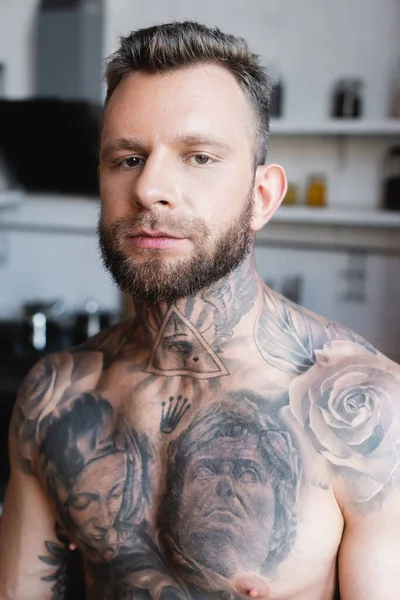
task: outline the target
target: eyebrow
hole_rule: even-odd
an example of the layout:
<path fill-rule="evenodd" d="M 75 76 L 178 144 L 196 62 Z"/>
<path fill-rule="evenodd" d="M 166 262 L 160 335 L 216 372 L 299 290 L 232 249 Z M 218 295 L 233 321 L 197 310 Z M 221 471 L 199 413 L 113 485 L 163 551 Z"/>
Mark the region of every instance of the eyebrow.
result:
<path fill-rule="evenodd" d="M 104 146 L 101 151 L 101 158 L 103 159 L 115 152 L 118 152 L 123 150 L 132 152 L 143 153 L 148 153 L 149 149 L 142 143 L 140 141 L 133 138 L 118 138 L 118 139 L 107 142 Z"/>
<path fill-rule="evenodd" d="M 198 145 L 199 146 L 208 146 L 225 153 L 232 153 L 232 147 L 228 144 L 210 136 L 193 133 L 187 133 L 185 134 L 177 135 L 173 140 L 174 143 L 189 147 Z M 123 137 L 107 142 L 101 150 L 101 158 L 104 159 L 115 152 L 123 151 L 127 151 L 145 154 L 149 154 L 150 151 L 148 146 L 136 139 Z"/>
<path fill-rule="evenodd" d="M 211 136 L 205 135 L 203 134 L 189 133 L 179 135 L 174 138 L 174 142 L 187 146 L 194 146 L 198 145 L 205 146 L 209 146 L 222 151 L 227 152 L 232 152 L 232 147 L 228 144 Z"/>

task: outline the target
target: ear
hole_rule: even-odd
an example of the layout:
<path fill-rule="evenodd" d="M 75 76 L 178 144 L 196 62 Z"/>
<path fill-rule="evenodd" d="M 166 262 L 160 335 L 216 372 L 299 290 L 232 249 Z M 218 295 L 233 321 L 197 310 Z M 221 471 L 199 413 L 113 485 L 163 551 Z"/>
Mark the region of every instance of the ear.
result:
<path fill-rule="evenodd" d="M 254 187 L 255 191 L 255 195 L 254 199 L 255 203 L 254 214 L 252 222 L 252 231 L 259 231 L 272 217 L 275 212 L 279 207 L 285 196 L 287 191 L 287 179 L 284 169 L 278 165 L 273 164 L 271 165 L 262 165 L 257 168 Z"/>

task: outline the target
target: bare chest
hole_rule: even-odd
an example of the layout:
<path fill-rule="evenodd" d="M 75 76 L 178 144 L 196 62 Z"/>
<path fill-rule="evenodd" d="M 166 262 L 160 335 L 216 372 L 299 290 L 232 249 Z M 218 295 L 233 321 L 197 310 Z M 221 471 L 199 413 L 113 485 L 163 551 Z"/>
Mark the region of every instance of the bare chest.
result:
<path fill-rule="evenodd" d="M 279 399 L 284 393 L 271 388 L 269 394 L 238 390 L 236 385 L 212 386 L 207 382 L 194 386 L 192 380 L 173 393 L 168 380 L 150 388 L 141 381 L 135 386 L 121 385 L 114 379 L 94 390 L 84 391 L 69 399 L 48 426 L 40 449 L 46 486 L 56 505 L 59 517 L 69 536 L 80 547 L 88 562 L 93 598 L 196 599 L 216 598 L 231 599 L 245 597 L 254 585 L 260 597 L 287 598 L 333 598 L 335 558 L 342 531 L 342 521 L 331 490 L 314 484 L 320 477 L 306 462 L 301 441 L 281 415 Z"/>

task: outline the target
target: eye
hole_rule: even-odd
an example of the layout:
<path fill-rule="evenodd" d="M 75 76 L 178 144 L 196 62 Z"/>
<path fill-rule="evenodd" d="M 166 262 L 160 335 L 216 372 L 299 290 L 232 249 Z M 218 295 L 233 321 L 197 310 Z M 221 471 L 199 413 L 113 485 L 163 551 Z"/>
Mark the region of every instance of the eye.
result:
<path fill-rule="evenodd" d="M 192 355 L 193 351 L 193 345 L 189 342 L 183 341 L 179 341 L 181 342 L 174 342 L 169 344 L 168 346 L 168 350 L 172 352 L 176 351 L 177 352 L 182 355 L 188 357 Z"/>
<path fill-rule="evenodd" d="M 238 478 L 241 482 L 246 483 L 255 483 L 261 480 L 258 473 L 255 469 L 251 467 L 247 467 L 240 470 L 238 474 Z"/>
<path fill-rule="evenodd" d="M 79 510 L 83 510 L 88 507 L 90 503 L 96 500 L 96 496 L 95 498 L 92 494 L 78 494 L 80 495 L 71 496 L 70 501 L 71 506 Z"/>
<path fill-rule="evenodd" d="M 120 499 L 124 491 L 124 483 L 121 483 L 112 488 L 109 494 L 109 498 L 116 499 Z"/>
<path fill-rule="evenodd" d="M 196 479 L 210 479 L 214 475 L 212 471 L 206 467 L 205 466 L 201 466 L 196 469 L 195 474 Z"/>
<path fill-rule="evenodd" d="M 135 168 L 144 164 L 144 159 L 140 157 L 135 156 L 131 156 L 131 157 L 124 158 L 117 162 L 117 166 L 126 169 L 131 169 Z"/>
<path fill-rule="evenodd" d="M 195 166 L 206 166 L 210 165 L 214 162 L 212 158 L 205 154 L 198 154 L 194 155 L 189 158 L 189 162 Z"/>

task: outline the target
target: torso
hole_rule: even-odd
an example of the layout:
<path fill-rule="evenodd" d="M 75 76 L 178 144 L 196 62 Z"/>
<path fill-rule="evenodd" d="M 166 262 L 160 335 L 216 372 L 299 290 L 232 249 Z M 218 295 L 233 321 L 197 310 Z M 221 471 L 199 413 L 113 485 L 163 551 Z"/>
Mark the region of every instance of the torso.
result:
<path fill-rule="evenodd" d="M 343 518 L 327 453 L 332 451 L 331 439 L 325 448 L 321 448 L 319 416 L 312 411 L 316 388 L 323 396 L 325 381 L 341 371 L 330 371 L 330 354 L 336 359 L 343 343 L 352 350 L 359 345 L 361 355 L 374 354 L 358 340 L 342 340 L 338 330 L 324 326 L 326 339 L 315 340 L 322 331 L 306 316 L 309 337 L 319 349 L 328 344 L 325 356 L 315 355 L 314 365 L 293 346 L 297 362 L 276 352 L 280 341 L 285 345 L 288 337 L 279 323 L 266 322 L 259 313 L 253 344 L 239 362 L 234 345 L 220 352 L 193 330 L 175 333 L 171 334 L 171 314 L 159 331 L 154 349 L 146 351 L 135 337 L 135 323 L 122 324 L 96 341 L 71 353 L 45 359 L 51 388 L 41 391 L 41 406 L 34 416 L 39 442 L 38 471 L 68 538 L 80 548 L 85 560 L 89 600 L 212 599 L 236 600 L 248 596 L 251 589 L 272 600 L 333 600 L 336 596 L 336 560 L 343 529 Z M 328 369 L 320 381 L 321 369 Z"/>

